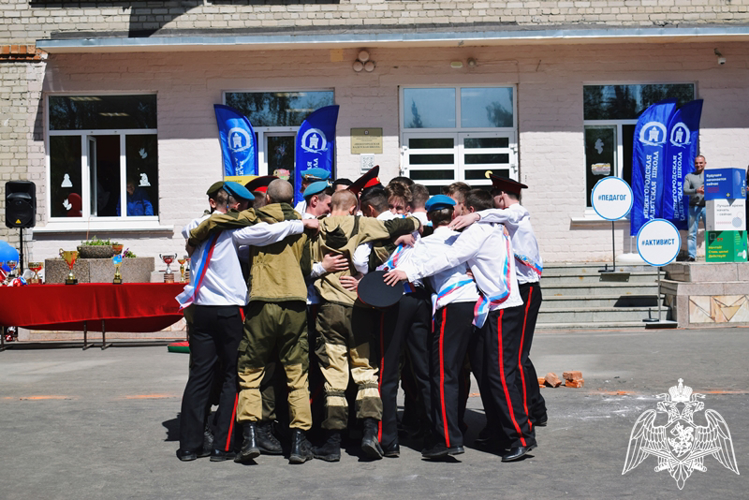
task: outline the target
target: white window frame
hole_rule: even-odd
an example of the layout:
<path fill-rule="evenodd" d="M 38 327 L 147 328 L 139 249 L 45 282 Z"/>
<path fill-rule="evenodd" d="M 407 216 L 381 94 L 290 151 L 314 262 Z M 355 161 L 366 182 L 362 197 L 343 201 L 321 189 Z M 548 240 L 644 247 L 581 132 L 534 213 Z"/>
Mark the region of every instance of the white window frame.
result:
<path fill-rule="evenodd" d="M 157 95 L 151 91 L 110 92 L 98 91 L 87 92 L 57 92 L 45 94 L 45 108 L 44 131 L 45 157 L 46 207 L 46 216 L 47 224 L 43 227 L 37 227 L 32 231 L 39 233 L 107 231 L 147 231 L 151 230 L 166 231 L 172 230 L 173 226 L 159 226 L 159 215 L 149 216 L 127 216 L 126 203 L 121 205 L 123 215 L 100 217 L 91 215 L 89 152 L 88 141 L 90 136 L 118 135 L 120 139 L 120 200 L 126 200 L 126 135 L 158 135 L 158 129 L 91 129 L 69 130 L 50 130 L 49 98 L 60 96 L 82 96 Z M 52 217 L 51 185 L 51 171 L 50 140 L 51 136 L 79 136 L 81 140 L 81 179 L 82 217 Z"/>
<path fill-rule="evenodd" d="M 636 125 L 638 120 L 634 119 L 604 120 L 587 120 L 583 119 L 583 141 L 585 136 L 585 128 L 591 126 L 615 126 L 617 143 L 615 161 L 614 176 L 621 178 L 624 161 L 623 130 L 623 126 L 628 125 Z M 620 86 L 637 85 L 685 85 L 690 84 L 694 86 L 694 98 L 697 98 L 698 92 L 697 82 L 688 82 L 684 81 L 674 82 L 641 82 L 583 82 L 581 91 L 582 90 L 584 94 L 584 87 L 589 86 L 599 86 L 616 85 Z M 592 207 L 587 206 L 589 200 L 585 200 L 584 220 L 605 221 L 595 211 Z M 584 176 L 583 181 L 588 183 Z M 587 183 L 585 189 L 587 194 Z"/>
<path fill-rule="evenodd" d="M 267 157 L 267 140 L 268 136 L 289 136 L 292 132 L 295 138 L 301 125 L 297 126 L 284 126 L 256 127 L 253 123 L 252 127 L 257 136 L 258 172 L 259 176 L 269 175 Z M 335 88 L 316 88 L 312 89 L 308 88 L 303 89 L 295 88 L 277 88 L 275 89 L 248 89 L 226 90 L 222 91 L 222 104 L 226 105 L 226 95 L 229 93 L 265 93 L 288 92 L 333 92 L 333 101 L 335 105 Z M 294 161 L 296 165 L 296 147 L 295 150 Z"/>
<path fill-rule="evenodd" d="M 438 186 L 447 185 L 458 181 L 467 183 L 472 186 L 487 186 L 491 184 L 490 179 L 465 179 L 465 156 L 464 139 L 470 137 L 507 137 L 509 141 L 508 148 L 510 155 L 509 161 L 510 177 L 518 180 L 519 174 L 517 116 L 517 85 L 513 84 L 488 84 L 478 85 L 474 84 L 456 85 L 399 85 L 399 100 L 398 104 L 400 135 L 400 174 L 408 177 L 411 170 L 421 170 L 440 169 L 441 165 L 420 165 L 415 168 L 409 165 L 408 158 L 408 138 L 438 138 L 451 136 L 455 138 L 453 151 L 457 158 L 452 169 L 455 173 L 452 180 L 448 179 L 440 180 L 419 180 L 418 182 L 427 186 Z M 464 128 L 460 126 L 461 120 L 461 92 L 462 88 L 512 88 L 512 100 L 513 122 L 512 127 L 486 127 Z M 405 127 L 404 93 L 405 89 L 444 89 L 446 88 L 455 89 L 456 128 L 409 128 Z M 446 150 L 432 150 L 438 154 Z"/>

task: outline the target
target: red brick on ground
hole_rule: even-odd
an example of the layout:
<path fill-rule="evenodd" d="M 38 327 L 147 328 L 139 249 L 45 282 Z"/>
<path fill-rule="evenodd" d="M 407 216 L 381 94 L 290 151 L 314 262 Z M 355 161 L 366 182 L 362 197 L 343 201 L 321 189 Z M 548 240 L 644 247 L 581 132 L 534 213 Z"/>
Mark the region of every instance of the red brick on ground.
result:
<path fill-rule="evenodd" d="M 562 383 L 561 381 L 555 373 L 551 372 L 549 372 L 545 377 L 545 383 L 550 387 L 559 387 Z"/>
<path fill-rule="evenodd" d="M 566 371 L 568 372 L 563 372 L 563 378 L 566 380 L 582 380 L 582 373 L 579 371 Z"/>
<path fill-rule="evenodd" d="M 584 380 L 582 379 L 579 379 L 575 380 L 566 380 L 565 387 L 576 388 L 582 388 L 584 385 Z"/>
<path fill-rule="evenodd" d="M 546 387 L 545 382 L 545 378 L 538 378 L 537 380 L 540 388 Z"/>

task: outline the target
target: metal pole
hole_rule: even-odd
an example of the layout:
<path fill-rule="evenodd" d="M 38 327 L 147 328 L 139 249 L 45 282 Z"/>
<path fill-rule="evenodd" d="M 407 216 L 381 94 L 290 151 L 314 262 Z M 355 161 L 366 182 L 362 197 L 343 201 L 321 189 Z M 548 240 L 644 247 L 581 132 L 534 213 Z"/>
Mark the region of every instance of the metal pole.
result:
<path fill-rule="evenodd" d="M 19 263 L 19 270 L 18 275 L 20 278 L 23 274 L 24 261 L 23 244 L 23 228 L 19 228 L 20 234 L 20 249 L 19 256 L 20 254 Z"/>
<path fill-rule="evenodd" d="M 660 294 L 661 286 L 661 278 L 660 274 L 661 266 L 657 267 L 657 277 L 658 285 L 657 292 L 658 314 L 658 322 L 662 321 L 661 320 L 661 302 L 660 298 L 661 292 Z"/>
<path fill-rule="evenodd" d="M 615 236 L 614 221 L 611 221 L 612 233 L 612 251 L 613 269 L 614 273 L 616 271 L 615 252 Z"/>

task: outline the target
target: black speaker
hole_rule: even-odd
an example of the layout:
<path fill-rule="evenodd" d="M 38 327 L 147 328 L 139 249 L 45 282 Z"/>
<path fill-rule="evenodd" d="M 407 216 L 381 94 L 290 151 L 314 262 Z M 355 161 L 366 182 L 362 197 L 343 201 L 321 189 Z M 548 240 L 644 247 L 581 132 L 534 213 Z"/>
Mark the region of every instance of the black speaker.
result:
<path fill-rule="evenodd" d="M 36 187 L 34 183 L 30 181 L 8 181 L 5 185 L 5 223 L 8 228 L 27 228 L 35 226 L 36 218 Z"/>

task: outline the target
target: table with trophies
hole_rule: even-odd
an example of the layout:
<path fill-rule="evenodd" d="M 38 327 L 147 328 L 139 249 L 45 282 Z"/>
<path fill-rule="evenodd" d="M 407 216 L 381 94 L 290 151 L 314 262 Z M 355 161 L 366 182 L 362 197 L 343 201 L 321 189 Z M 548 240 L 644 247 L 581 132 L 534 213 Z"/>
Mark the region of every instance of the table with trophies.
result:
<path fill-rule="evenodd" d="M 171 326 L 183 317 L 175 298 L 182 290 L 188 280 L 185 270 L 185 259 L 179 259 L 173 254 L 160 256 L 167 266 L 163 283 L 124 283 L 120 270 L 125 252 L 116 253 L 112 258 L 114 269 L 112 283 L 80 283 L 72 271 L 79 253 L 75 251 L 65 251 L 61 249 L 59 253 L 70 269 L 64 284 L 43 284 L 38 274 L 44 265 L 39 262 L 29 262 L 28 268 L 36 274 L 27 282 L 13 273 L 18 262 L 0 262 L 0 270 L 4 265 L 11 270 L 0 287 L 0 327 L 19 327 L 35 330 L 83 331 L 83 350 L 93 346 L 88 340 L 88 331 L 102 331 L 102 350 L 109 346 L 106 341 L 106 332 L 155 332 Z M 169 266 L 176 259 L 180 264 L 180 277 L 177 281 Z M 0 335 L 2 346 L 0 350 L 4 350 L 4 335 Z"/>

